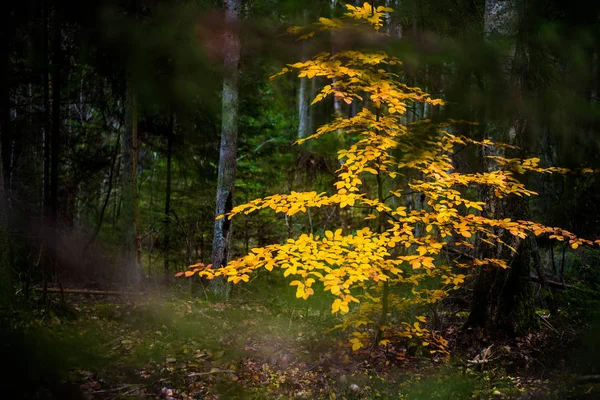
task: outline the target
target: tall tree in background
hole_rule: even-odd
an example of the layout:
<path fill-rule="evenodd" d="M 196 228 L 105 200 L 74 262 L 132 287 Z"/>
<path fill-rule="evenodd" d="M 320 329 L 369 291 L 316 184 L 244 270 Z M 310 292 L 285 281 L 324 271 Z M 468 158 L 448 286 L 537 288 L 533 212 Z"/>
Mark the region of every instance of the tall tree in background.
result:
<path fill-rule="evenodd" d="M 309 92 L 308 78 L 303 76 L 300 80 L 298 91 L 298 140 L 308 136 L 310 124 L 309 119 L 309 104 L 311 100 Z M 308 59 L 307 52 L 307 45 L 306 41 L 303 41 L 301 47 L 302 54 L 301 61 L 304 62 Z M 303 14 L 303 24 L 306 24 L 308 19 L 308 12 L 306 9 Z"/>
<path fill-rule="evenodd" d="M 174 116 L 171 110 L 167 130 L 167 156 L 166 177 L 165 200 L 164 222 L 165 226 L 164 241 L 164 263 L 165 281 L 168 281 L 170 277 L 169 268 L 170 242 L 170 225 L 172 181 L 172 160 L 173 146 L 174 124 Z"/>
<path fill-rule="evenodd" d="M 132 111 L 131 126 L 132 139 L 131 137 L 133 165 L 132 175 L 133 197 L 133 205 L 135 233 L 136 262 L 135 275 L 133 281 L 135 285 L 139 285 L 141 280 L 142 268 L 142 244 L 141 233 L 142 229 L 140 207 L 138 182 L 139 148 L 138 127 L 137 106 L 135 92 L 132 92 L 131 107 Z"/>
<path fill-rule="evenodd" d="M 50 209 L 50 166 L 51 162 L 50 141 L 51 130 L 50 113 L 50 81 L 49 76 L 50 72 L 49 55 L 49 0 L 43 0 L 42 11 L 43 32 L 42 57 L 42 62 L 43 68 L 42 72 L 43 92 L 43 108 L 44 112 L 43 117 L 44 122 L 43 126 L 44 134 L 43 140 L 44 152 L 43 175 L 43 203 L 42 208 L 44 217 L 48 218 Z"/>
<path fill-rule="evenodd" d="M 11 61 L 10 58 L 10 49 L 12 41 L 14 35 L 11 31 L 10 20 L 10 6 L 4 5 L 2 11 L 2 16 L 0 32 L 2 42 L 0 49 L 0 123 L 0 144 L 2 152 L 0 156 L 2 158 L 3 168 L 1 176 L 5 190 L 9 190 L 10 164 L 10 154 L 12 135 L 10 128 L 10 101 L 11 83 L 9 74 Z"/>
<path fill-rule="evenodd" d="M 341 100 L 338 96 L 333 96 L 334 117 L 337 118 L 342 116 L 342 107 Z M 332 40 L 332 54 L 335 54 L 338 49 L 336 47 L 336 34 L 335 30 L 331 30 Z M 334 18 L 336 17 L 336 12 L 337 0 L 331 0 L 331 17 Z M 332 84 L 335 89 L 336 86 L 337 78 L 332 79 Z"/>
<path fill-rule="evenodd" d="M 52 44 L 52 70 L 51 74 L 52 110 L 51 139 L 50 192 L 50 210 L 52 219 L 52 223 L 56 228 L 58 219 L 58 193 L 60 152 L 61 140 L 61 74 L 62 52 L 62 31 L 60 1 L 56 0 L 54 10 L 54 18 Z"/>
<path fill-rule="evenodd" d="M 7 208 L 4 184 L 0 182 L 0 304 L 6 304 L 11 299 L 12 289 L 12 284 L 9 255 L 10 243 L 9 245 L 8 226 L 8 206 Z M 5 126 L 0 126 L 0 135 L 4 133 Z M 0 163 L 0 173 L 3 173 L 3 165 Z M 0 153 L 0 162 L 3 160 Z M 2 146 L 0 142 L 0 151 Z"/>
<path fill-rule="evenodd" d="M 11 276 L 9 254 L 8 217 L 8 209 L 6 201 L 6 195 L 4 173 L 4 163 L 5 147 L 10 135 L 10 90 L 9 73 L 10 67 L 9 48 L 10 40 L 9 23 L 10 13 L 4 8 L 8 5 L 3 5 L 0 18 L 0 126 L 0 304 L 7 304 L 12 292 Z"/>
<path fill-rule="evenodd" d="M 488 103 L 482 126 L 485 139 L 505 142 L 519 147 L 518 151 L 492 147 L 484 147 L 481 155 L 485 172 L 492 172 L 500 168 L 497 162 L 488 156 L 504 156 L 526 157 L 527 144 L 526 140 L 527 120 L 518 106 L 523 104 L 525 73 L 523 69 L 525 62 L 524 43 L 522 34 L 523 6 L 519 0 L 511 0 L 501 1 L 489 0 L 485 2 L 484 25 L 485 40 L 492 44 L 498 40 L 509 42 L 507 52 L 500 61 L 498 74 L 500 79 L 507 83 L 506 87 L 515 97 L 516 108 L 509 108 L 498 111 L 498 107 Z M 492 269 L 481 267 L 476 283 L 470 315 L 466 326 L 485 327 L 491 323 L 513 333 L 521 333 L 528 330 L 537 321 L 534 314 L 533 295 L 530 279 L 530 261 L 532 257 L 533 239 L 513 237 L 501 229 L 496 233 L 503 238 L 505 244 L 490 246 L 482 245 L 480 249 L 481 256 L 502 258 L 511 257 L 510 270 Z M 528 199 L 523 197 L 498 198 L 489 187 L 482 190 L 482 199 L 485 203 L 483 214 L 492 218 L 510 218 L 514 220 L 526 220 L 529 216 Z M 495 89 L 493 84 L 488 81 L 486 90 L 493 94 Z M 516 250 L 512 255 L 509 246 Z"/>
<path fill-rule="evenodd" d="M 222 98 L 222 119 L 221 140 L 219 158 L 216 207 L 216 215 L 219 216 L 230 212 L 233 207 L 233 194 L 235 183 L 235 177 L 237 150 L 238 122 L 239 95 L 238 88 L 240 51 L 241 47 L 236 25 L 239 20 L 241 0 L 226 0 L 225 5 L 225 17 L 226 31 L 224 39 L 224 72 Z M 226 218 L 220 218 L 215 221 L 211 261 L 212 265 L 216 268 L 226 265 L 230 256 L 231 228 L 231 221 Z M 219 281 L 214 288 L 219 295 L 227 295 L 227 284 L 223 281 Z"/>
<path fill-rule="evenodd" d="M 135 95 L 132 79 L 129 75 L 126 84 L 125 121 L 123 156 L 122 196 L 121 215 L 122 219 L 121 242 L 121 259 L 124 275 L 128 284 L 134 287 L 138 287 L 141 281 L 141 241 L 138 233 L 139 225 L 139 215 L 137 187 L 137 113 Z"/>

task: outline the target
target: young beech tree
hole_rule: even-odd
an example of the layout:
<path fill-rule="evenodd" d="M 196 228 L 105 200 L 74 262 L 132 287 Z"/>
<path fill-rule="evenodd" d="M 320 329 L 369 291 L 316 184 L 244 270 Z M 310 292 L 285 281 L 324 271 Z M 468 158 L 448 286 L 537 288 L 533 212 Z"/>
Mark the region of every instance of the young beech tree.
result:
<path fill-rule="evenodd" d="M 582 244 L 594 244 L 561 229 L 546 227 L 535 222 L 485 217 L 481 215 L 483 203 L 466 195 L 468 186 L 487 186 L 497 197 L 533 195 L 515 176 L 526 171 L 545 173 L 565 171 L 557 168 L 539 168 L 537 158 L 521 160 L 496 157 L 500 169 L 487 172 L 460 173 L 455 170 L 451 156 L 456 150 L 466 146 L 509 147 L 489 140 L 477 141 L 449 133 L 448 124 L 435 125 L 427 120 L 405 125 L 406 108 L 417 103 L 427 103 L 431 106 L 443 105 L 443 100 L 433 99 L 419 88 L 406 86 L 399 79 L 400 60 L 380 51 L 339 50 L 334 54 L 322 53 L 307 61 L 290 65 L 279 74 L 296 71 L 300 78 L 324 77 L 336 84 L 324 86 L 312 104 L 332 95 L 346 103 L 358 102 L 362 109 L 352 118 L 339 117 L 297 143 L 318 139 L 327 134 L 344 134 L 349 147 L 338 152 L 340 166 L 332 193 L 294 192 L 261 198 L 236 207 L 224 217 L 229 218 L 267 208 L 289 216 L 305 212 L 311 207 L 357 208 L 364 212 L 362 226 L 346 229 L 332 227 L 321 235 L 303 234 L 286 242 L 253 249 L 248 255 L 232 261 L 222 268 L 194 264 L 184 275 L 189 276 L 196 274 L 211 279 L 223 275 L 232 283 L 248 282 L 251 272 L 261 268 L 268 270 L 280 269 L 296 288 L 296 297 L 306 299 L 318 288 L 332 295 L 332 313 L 349 314 L 341 327 L 353 329 L 352 348 L 357 350 L 371 343 L 390 346 L 404 339 L 410 339 L 425 347 L 432 353 L 447 354 L 446 343 L 443 338 L 421 325 L 427 322 L 424 316 L 414 316 L 415 308 L 437 302 L 462 284 L 475 267 L 508 268 L 506 260 L 493 258 L 476 258 L 470 250 L 481 244 L 506 245 L 498 231 L 505 230 L 521 241 L 531 234 L 549 234 L 551 238 L 569 241 L 573 249 Z M 378 32 L 389 9 L 384 7 L 373 8 L 366 2 L 362 7 L 348 6 L 344 19 L 320 19 L 314 30 L 291 28 L 290 32 L 309 39 L 320 31 L 337 31 L 337 37 L 365 25 Z M 425 200 L 422 209 L 408 210 L 403 199 L 410 193 L 419 193 Z M 392 320 L 391 316 L 411 310 L 413 320 Z M 450 254 L 469 255 L 451 262 Z"/>

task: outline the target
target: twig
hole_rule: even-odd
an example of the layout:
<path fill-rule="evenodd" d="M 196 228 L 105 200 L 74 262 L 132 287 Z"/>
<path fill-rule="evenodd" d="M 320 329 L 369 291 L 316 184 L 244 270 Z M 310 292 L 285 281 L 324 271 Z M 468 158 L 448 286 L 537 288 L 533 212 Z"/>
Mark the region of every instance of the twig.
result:
<path fill-rule="evenodd" d="M 62 292 L 66 293 L 81 294 L 85 294 L 108 295 L 134 295 L 145 294 L 142 292 L 115 291 L 95 290 L 87 289 L 63 289 Z M 47 288 L 46 291 L 49 292 L 56 292 L 61 293 L 61 288 Z M 44 288 L 37 287 L 32 290 L 39 291 L 44 291 Z"/>
<path fill-rule="evenodd" d="M 218 369 L 214 369 L 212 370 L 207 372 L 203 372 L 191 373 L 186 376 L 190 377 L 201 376 L 214 374 L 217 373 L 235 373 L 235 371 L 231 370 L 224 370 Z"/>
<path fill-rule="evenodd" d="M 475 260 L 475 257 L 467 253 L 465 253 L 453 248 L 447 248 L 447 252 L 451 253 L 467 258 L 471 260 Z"/>
<path fill-rule="evenodd" d="M 564 283 L 548 280 L 546 280 L 547 285 L 558 289 L 573 289 L 587 293 L 598 295 L 599 293 L 593 290 L 582 288 L 577 286 L 571 285 Z M 532 275 L 531 274 L 530 279 L 533 282 L 540 283 L 540 279 L 538 276 Z"/>
<path fill-rule="evenodd" d="M 498 359 L 500 357 L 496 357 L 496 358 L 489 359 L 467 360 L 466 363 L 472 365 L 480 365 L 492 362 Z"/>
<path fill-rule="evenodd" d="M 560 336 L 560 334 L 557 329 L 552 326 L 544 317 L 538 314 L 539 317 L 546 325 L 547 326 L 558 335 Z"/>
<path fill-rule="evenodd" d="M 129 394 L 134 392 L 134 391 L 138 390 L 147 385 L 142 385 L 138 387 L 135 387 L 127 391 L 120 394 L 120 396 L 125 396 Z"/>
<path fill-rule="evenodd" d="M 142 384 L 126 384 L 126 385 L 116 388 L 100 390 L 96 391 L 92 391 L 91 393 L 96 394 L 103 393 L 107 393 L 111 392 L 120 391 L 135 386 L 135 388 L 134 390 L 140 388 L 138 387 L 146 386 Z"/>

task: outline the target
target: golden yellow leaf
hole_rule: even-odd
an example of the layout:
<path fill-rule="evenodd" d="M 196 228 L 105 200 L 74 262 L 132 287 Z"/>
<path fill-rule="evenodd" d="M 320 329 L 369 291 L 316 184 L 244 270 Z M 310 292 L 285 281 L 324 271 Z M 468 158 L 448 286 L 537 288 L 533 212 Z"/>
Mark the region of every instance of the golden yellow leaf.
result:
<path fill-rule="evenodd" d="M 335 313 L 339 311 L 340 307 L 341 301 L 340 299 L 336 299 L 332 304 L 332 313 Z"/>

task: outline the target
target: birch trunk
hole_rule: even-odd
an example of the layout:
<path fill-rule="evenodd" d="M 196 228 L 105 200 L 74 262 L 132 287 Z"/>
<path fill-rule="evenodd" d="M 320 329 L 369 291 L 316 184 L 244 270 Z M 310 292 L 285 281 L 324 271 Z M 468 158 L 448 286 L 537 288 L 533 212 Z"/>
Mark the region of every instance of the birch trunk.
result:
<path fill-rule="evenodd" d="M 306 76 L 300 79 L 300 83 L 298 91 L 298 138 L 300 139 L 309 135 L 309 104 L 310 100 L 309 95 L 309 80 Z M 301 48 L 301 61 L 304 62 L 308 59 L 307 50 L 308 52 L 306 41 L 302 41 Z M 308 13 L 305 9 L 303 16 L 303 24 L 306 24 L 308 19 Z"/>
<path fill-rule="evenodd" d="M 309 86 L 307 77 L 300 78 L 300 84 L 298 92 L 298 139 L 304 138 L 309 135 L 309 125 L 310 127 L 309 118 Z M 302 57 L 303 61 L 305 61 L 307 57 Z"/>

